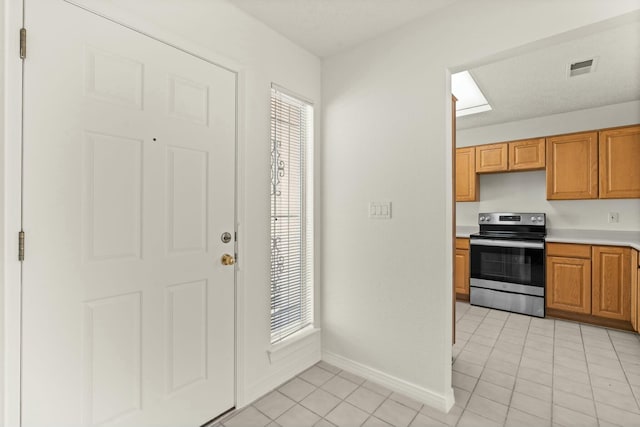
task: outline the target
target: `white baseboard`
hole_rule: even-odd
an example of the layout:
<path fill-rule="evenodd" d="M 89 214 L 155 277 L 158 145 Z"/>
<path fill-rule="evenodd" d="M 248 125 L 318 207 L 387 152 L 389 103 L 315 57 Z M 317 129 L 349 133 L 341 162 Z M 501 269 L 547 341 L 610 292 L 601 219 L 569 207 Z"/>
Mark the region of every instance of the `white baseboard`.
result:
<path fill-rule="evenodd" d="M 455 401 L 452 387 L 444 394 L 440 394 L 428 389 L 406 381 L 337 354 L 327 351 L 322 351 L 322 360 L 339 368 L 358 375 L 366 379 L 376 383 L 441 411 L 448 412 L 453 406 Z"/>

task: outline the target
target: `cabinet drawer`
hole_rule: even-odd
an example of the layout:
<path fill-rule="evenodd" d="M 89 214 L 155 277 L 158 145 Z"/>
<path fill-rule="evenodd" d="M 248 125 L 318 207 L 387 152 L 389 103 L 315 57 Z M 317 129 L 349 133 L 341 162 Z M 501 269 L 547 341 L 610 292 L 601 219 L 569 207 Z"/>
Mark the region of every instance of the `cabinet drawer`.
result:
<path fill-rule="evenodd" d="M 568 257 L 585 258 L 591 258 L 591 245 L 576 244 L 554 243 L 547 243 L 547 255 L 550 256 Z"/>
<path fill-rule="evenodd" d="M 456 238 L 456 246 L 455 244 L 456 249 L 464 249 L 468 250 L 470 247 L 469 239 L 467 238 Z"/>

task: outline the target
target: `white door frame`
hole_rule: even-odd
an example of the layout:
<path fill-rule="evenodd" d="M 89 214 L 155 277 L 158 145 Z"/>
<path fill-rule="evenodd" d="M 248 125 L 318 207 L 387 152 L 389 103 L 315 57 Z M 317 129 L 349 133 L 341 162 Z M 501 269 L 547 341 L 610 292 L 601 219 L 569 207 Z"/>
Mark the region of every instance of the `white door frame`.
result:
<path fill-rule="evenodd" d="M 24 0 L 4 0 L 5 13 L 4 92 L 5 96 L 4 127 L 3 141 L 4 145 L 4 269 L 3 283 L 4 291 L 4 307 L 0 308 L 0 315 L 4 312 L 4 322 L 0 321 L 0 327 L 4 327 L 4 342 L 0 342 L 0 363 L 4 358 L 4 384 L 0 383 L 5 398 L 0 404 L 0 423 L 8 427 L 20 426 L 21 406 L 21 286 L 22 266 L 17 257 L 17 240 L 22 221 L 22 202 L 21 198 L 22 176 L 22 61 L 18 56 L 19 32 L 24 22 Z M 236 152 L 235 227 L 239 237 L 236 246 L 239 261 L 236 266 L 235 304 L 235 403 L 238 408 L 245 404 L 244 371 L 243 319 L 244 309 L 244 273 L 243 264 L 245 239 L 243 229 L 245 215 L 244 198 L 245 188 L 243 179 L 245 159 L 244 117 L 245 69 L 241 64 L 211 52 L 189 41 L 161 29 L 156 26 L 120 10 L 111 10 L 102 3 L 95 0 L 64 0 L 89 11 L 212 64 L 227 69 L 236 75 Z M 28 263 L 28 236 L 26 242 L 26 258 Z M 29 55 L 27 41 L 27 60 Z"/>

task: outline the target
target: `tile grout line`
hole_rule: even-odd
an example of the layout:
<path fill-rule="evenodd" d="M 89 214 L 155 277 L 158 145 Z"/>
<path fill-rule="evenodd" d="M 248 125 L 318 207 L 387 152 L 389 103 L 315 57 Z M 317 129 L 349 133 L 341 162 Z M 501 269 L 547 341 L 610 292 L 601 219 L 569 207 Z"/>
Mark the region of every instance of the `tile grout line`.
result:
<path fill-rule="evenodd" d="M 556 337 L 556 328 L 557 322 L 553 318 L 553 331 L 552 352 L 552 359 L 551 364 L 552 368 L 551 375 L 551 411 L 550 418 L 551 424 L 553 427 L 554 415 L 554 394 L 555 386 L 554 388 L 555 376 L 555 359 Z M 586 354 L 585 357 L 586 360 Z"/>
<path fill-rule="evenodd" d="M 514 377 L 514 384 L 512 392 L 509 401 L 507 416 L 508 417 L 509 410 L 511 409 L 511 405 L 515 391 L 515 389 L 519 376 L 519 372 L 526 343 L 529 333 L 531 326 L 531 320 L 530 318 L 528 324 L 527 329 L 523 343 L 521 347 L 520 357 L 517 366 Z M 506 418 L 505 423 L 506 425 Z"/>
<path fill-rule="evenodd" d="M 585 363 L 587 367 L 587 374 L 591 391 L 593 405 L 594 407 L 594 412 L 596 416 L 596 421 L 598 426 L 600 426 L 600 418 L 598 414 L 598 411 L 596 403 L 595 394 L 593 390 L 593 386 L 591 380 L 591 372 L 589 368 L 589 361 L 587 355 L 586 346 L 582 329 L 582 325 L 578 325 L 583 346 L 583 350 L 585 358 Z M 611 340 L 607 331 L 607 337 L 609 338 L 610 342 Z M 613 347 L 613 343 L 611 343 L 614 350 L 615 352 L 615 347 Z M 617 351 L 616 354 L 617 357 Z"/>
<path fill-rule="evenodd" d="M 480 379 L 485 369 L 489 358 L 493 352 L 496 344 L 506 325 L 509 315 L 504 321 L 496 339 L 491 348 L 491 351 L 482 365 L 482 369 L 466 403 L 465 404 L 459 418 L 456 422 L 454 426 L 457 427 L 462 417 L 467 409 L 467 407 L 480 381 Z M 484 320 L 486 320 L 488 315 L 491 311 L 490 308 L 485 314 L 482 320 L 475 329 L 473 333 L 475 333 L 478 329 Z M 505 415 L 505 420 L 501 423 L 504 427 L 508 413 L 508 407 L 507 409 L 507 415 Z M 483 415 L 477 414 L 485 418 Z M 476 413 L 470 410 L 474 414 Z"/>
<path fill-rule="evenodd" d="M 616 355 L 616 359 L 620 365 L 622 371 L 628 386 L 631 391 L 631 395 L 635 397 L 637 407 L 636 409 L 640 410 L 640 404 L 638 403 L 638 399 L 635 395 L 633 391 L 633 388 L 629 379 L 627 373 L 621 360 L 619 356 L 618 351 L 609 332 L 611 330 L 607 329 L 606 328 L 607 335 L 612 345 L 614 351 Z M 595 403 L 595 396 L 594 398 L 594 405 Z"/>
<path fill-rule="evenodd" d="M 486 366 L 486 361 L 485 361 L 477 381 L 474 386 L 470 394 L 469 398 L 462 409 L 460 415 L 456 421 L 453 427 L 457 427 L 466 409 L 476 387 L 481 375 L 484 370 L 484 366 Z M 476 331 L 477 331 L 481 324 L 486 318 L 486 317 L 491 310 L 487 310 L 481 320 L 475 328 L 471 334 L 471 338 Z M 464 348 L 468 345 L 470 338 L 465 344 L 461 350 L 458 354 L 458 357 L 464 350 Z M 468 309 L 460 320 L 462 320 L 467 314 L 472 306 L 470 304 Z M 455 389 L 454 391 L 454 400 L 455 398 Z M 453 365 L 452 370 L 453 372 Z M 492 349 L 493 352 L 493 346 Z M 457 361 L 457 356 L 456 359 Z"/>
<path fill-rule="evenodd" d="M 279 386 L 271 390 L 247 406 L 247 407 L 252 407 L 265 416 L 272 422 L 278 424 L 276 420 L 259 409 L 255 404 L 265 397 L 274 392 L 281 394 L 286 398 L 293 401 L 294 405 L 287 409 L 281 414 L 278 417 L 283 415 L 297 405 L 299 405 L 316 415 L 320 416 L 321 420 L 325 418 L 300 403 L 305 399 L 316 391 L 321 389 L 321 385 L 323 385 L 338 375 L 342 370 L 337 373 L 333 373 L 317 365 L 317 363 L 313 365 Z M 278 390 L 278 389 L 294 379 L 298 379 L 314 387 L 314 390 L 310 393 L 306 395 L 299 401 L 293 399 Z M 318 386 L 300 377 L 299 375 L 314 367 L 316 367 L 333 375 L 333 376 L 319 386 Z M 323 389 L 325 391 L 333 396 L 333 394 Z M 234 417 L 231 417 L 226 420 L 228 421 Z M 335 407 L 331 409 L 332 411 Z"/>

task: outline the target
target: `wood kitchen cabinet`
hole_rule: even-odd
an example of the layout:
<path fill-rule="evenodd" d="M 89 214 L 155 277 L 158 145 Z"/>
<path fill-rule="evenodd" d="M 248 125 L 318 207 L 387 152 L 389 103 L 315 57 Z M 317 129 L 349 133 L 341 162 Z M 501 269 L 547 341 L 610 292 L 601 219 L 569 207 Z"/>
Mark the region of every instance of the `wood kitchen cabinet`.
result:
<path fill-rule="evenodd" d="M 640 198 L 640 126 L 631 126 L 622 128 L 606 130 L 599 132 L 599 198 Z"/>
<path fill-rule="evenodd" d="M 640 323 L 640 253 L 633 249 L 631 253 L 632 259 L 632 269 L 631 274 L 632 278 L 631 283 L 631 323 L 634 331 L 639 331 Z"/>
<path fill-rule="evenodd" d="M 592 298 L 591 273 L 591 245 L 563 244 L 547 243 L 546 288 L 546 301 L 547 309 L 554 309 L 576 313 L 591 314 Z"/>
<path fill-rule="evenodd" d="M 456 176 L 455 176 L 456 202 L 478 201 L 479 197 L 479 178 L 475 171 L 475 162 L 476 156 L 475 147 L 456 148 L 456 161 L 455 166 Z"/>
<path fill-rule="evenodd" d="M 552 200 L 575 199 L 593 199 L 598 198 L 598 132 L 586 132 L 546 138 L 546 177 L 547 199 Z"/>
<path fill-rule="evenodd" d="M 499 143 L 497 144 L 493 144 L 476 146 L 475 171 L 477 173 L 482 173 L 503 172 L 508 170 L 508 143 Z"/>
<path fill-rule="evenodd" d="M 595 246 L 579 244 L 547 243 L 546 288 L 546 304 L 548 316 L 561 318 L 604 326 L 628 330 L 637 330 L 640 325 L 640 313 L 638 312 L 640 304 L 640 266 L 638 262 L 638 252 L 628 247 L 606 246 Z"/>
<path fill-rule="evenodd" d="M 470 262 L 469 239 L 463 238 L 456 238 L 455 263 L 455 287 L 456 299 L 468 301 L 469 297 L 470 269 Z"/>
<path fill-rule="evenodd" d="M 595 316 L 631 322 L 631 248 L 608 246 L 592 246 L 592 314 Z"/>
<path fill-rule="evenodd" d="M 545 138 L 538 138 L 519 141 L 509 142 L 508 145 L 508 171 L 518 171 L 544 169 L 546 164 L 545 149 Z"/>

